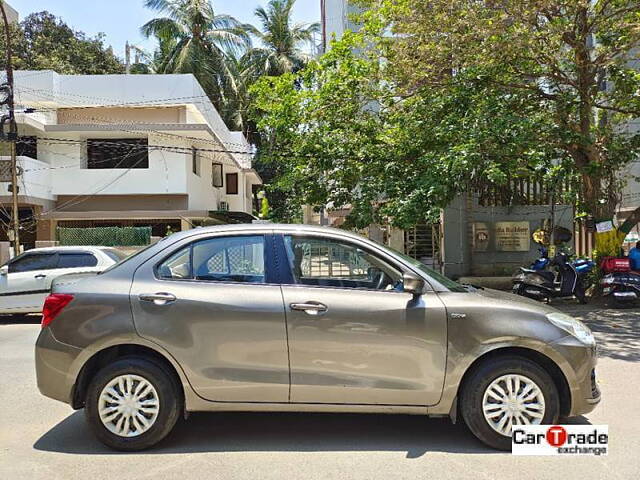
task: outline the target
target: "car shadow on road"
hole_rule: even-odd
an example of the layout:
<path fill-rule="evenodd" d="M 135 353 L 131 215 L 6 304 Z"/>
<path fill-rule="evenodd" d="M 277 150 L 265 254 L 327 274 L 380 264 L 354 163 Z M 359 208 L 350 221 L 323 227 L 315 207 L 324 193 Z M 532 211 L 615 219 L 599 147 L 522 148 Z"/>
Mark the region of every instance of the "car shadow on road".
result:
<path fill-rule="evenodd" d="M 486 447 L 477 440 L 462 423 L 454 424 L 447 418 L 431 418 L 407 415 L 292 413 L 194 413 L 185 421 L 180 421 L 171 435 L 156 448 L 135 454 L 159 454 L 213 452 L 244 452 L 389 451 L 406 452 L 406 458 L 417 458 L 429 452 L 441 452 L 471 454 L 499 454 L 504 453 Z M 35 442 L 34 448 L 38 450 L 71 454 L 124 454 L 109 449 L 97 441 L 90 431 L 82 413 L 77 411 L 55 426 Z"/>

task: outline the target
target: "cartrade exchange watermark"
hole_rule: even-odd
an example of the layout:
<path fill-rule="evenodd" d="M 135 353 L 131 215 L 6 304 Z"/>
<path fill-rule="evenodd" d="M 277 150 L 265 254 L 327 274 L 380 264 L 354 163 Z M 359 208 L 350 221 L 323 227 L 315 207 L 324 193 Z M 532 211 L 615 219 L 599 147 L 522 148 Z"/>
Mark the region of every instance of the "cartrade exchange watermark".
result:
<path fill-rule="evenodd" d="M 608 454 L 608 425 L 519 425 L 513 427 L 512 442 L 512 454 L 517 455 L 589 455 L 602 456 Z"/>

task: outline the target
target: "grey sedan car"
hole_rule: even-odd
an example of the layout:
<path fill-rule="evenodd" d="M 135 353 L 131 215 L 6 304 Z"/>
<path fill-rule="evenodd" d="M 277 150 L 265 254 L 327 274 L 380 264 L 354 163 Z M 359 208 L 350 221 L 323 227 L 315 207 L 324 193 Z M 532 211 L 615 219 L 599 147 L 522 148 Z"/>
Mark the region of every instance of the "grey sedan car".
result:
<path fill-rule="evenodd" d="M 44 307 L 42 329 L 36 345 L 37 383 L 42 394 L 85 410 L 88 423 L 102 443 L 119 450 L 137 450 L 152 446 L 168 435 L 181 415 L 191 411 L 276 411 L 397 413 L 462 418 L 476 437 L 494 448 L 510 449 L 512 427 L 524 424 L 552 424 L 562 417 L 589 413 L 601 399 L 595 378 L 596 348 L 592 333 L 580 322 L 545 305 L 494 291 L 469 289 L 451 281 L 410 258 L 357 235 L 323 227 L 263 224 L 208 227 L 175 234 L 98 274 L 70 275 L 56 280 Z"/>

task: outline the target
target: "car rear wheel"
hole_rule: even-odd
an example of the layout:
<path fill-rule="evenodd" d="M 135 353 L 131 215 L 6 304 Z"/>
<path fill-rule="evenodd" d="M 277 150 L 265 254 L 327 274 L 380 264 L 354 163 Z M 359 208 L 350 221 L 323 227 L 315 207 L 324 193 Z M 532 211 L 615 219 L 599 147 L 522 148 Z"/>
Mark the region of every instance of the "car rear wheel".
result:
<path fill-rule="evenodd" d="M 475 436 L 489 446 L 503 450 L 510 450 L 512 430 L 514 426 L 536 424 L 552 424 L 558 421 L 560 404 L 557 389 L 550 375 L 537 364 L 523 357 L 509 356 L 491 359 L 483 363 L 473 371 L 463 386 L 461 397 L 461 412 L 466 424 Z"/>
<path fill-rule="evenodd" d="M 162 367 L 147 359 L 136 357 L 127 357 L 119 360 L 105 367 L 98 372 L 89 385 L 86 398 L 85 411 L 88 422 L 99 440 L 109 447 L 119 450 L 131 451 L 149 448 L 164 439 L 173 428 L 179 416 L 181 403 L 178 388 L 175 381 Z"/>

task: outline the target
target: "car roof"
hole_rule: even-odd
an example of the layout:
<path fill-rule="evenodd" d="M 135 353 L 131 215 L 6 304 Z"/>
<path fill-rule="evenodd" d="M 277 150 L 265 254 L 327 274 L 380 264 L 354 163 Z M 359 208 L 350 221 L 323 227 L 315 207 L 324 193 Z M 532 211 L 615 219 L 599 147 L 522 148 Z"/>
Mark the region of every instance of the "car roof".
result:
<path fill-rule="evenodd" d="M 42 247 L 38 248 L 30 249 L 23 253 L 47 253 L 56 252 L 73 251 L 77 251 L 81 250 L 94 252 L 95 251 L 103 251 L 112 247 L 86 246 L 56 246 L 52 247 Z"/>
<path fill-rule="evenodd" d="M 267 231 L 301 233 L 332 233 L 347 237 L 356 238 L 362 238 L 362 236 L 346 230 L 325 226 L 298 224 L 277 224 L 265 222 L 263 223 L 241 224 L 230 224 L 201 227 L 185 231 L 175 233 L 170 236 L 173 240 L 178 240 L 182 238 L 194 235 L 194 233 L 201 234 L 223 232 L 232 232 L 237 233 L 258 231 L 262 232 Z"/>

